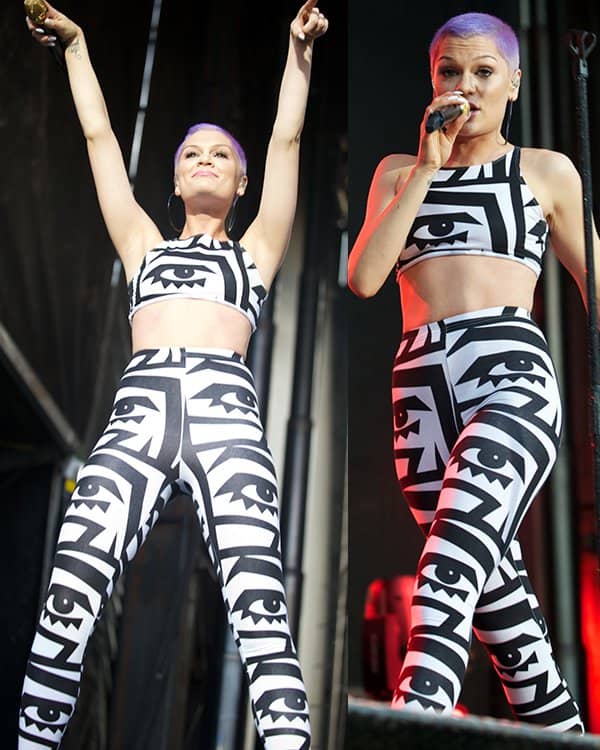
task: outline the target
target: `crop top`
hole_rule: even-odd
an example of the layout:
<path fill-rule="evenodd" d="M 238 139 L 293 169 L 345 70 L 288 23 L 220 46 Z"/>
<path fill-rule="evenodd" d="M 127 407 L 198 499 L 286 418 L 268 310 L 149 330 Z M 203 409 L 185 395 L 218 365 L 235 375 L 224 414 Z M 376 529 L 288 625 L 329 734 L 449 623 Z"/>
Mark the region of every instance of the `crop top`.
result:
<path fill-rule="evenodd" d="M 189 298 L 214 301 L 237 309 L 248 318 L 254 332 L 262 305 L 268 294 L 255 263 L 247 251 L 237 241 L 213 239 L 208 233 L 184 239 L 165 240 L 146 253 L 138 269 L 128 285 L 130 323 L 137 310 L 154 302 L 175 298 Z"/>
<path fill-rule="evenodd" d="M 396 264 L 397 278 L 408 268 L 425 259 L 447 255 L 468 254 L 502 257 L 525 264 L 540 276 L 542 257 L 547 245 L 549 228 L 542 210 L 520 172 L 520 148 L 516 147 L 494 161 L 479 165 L 444 168 L 438 170 L 408 234 L 405 247 Z"/>

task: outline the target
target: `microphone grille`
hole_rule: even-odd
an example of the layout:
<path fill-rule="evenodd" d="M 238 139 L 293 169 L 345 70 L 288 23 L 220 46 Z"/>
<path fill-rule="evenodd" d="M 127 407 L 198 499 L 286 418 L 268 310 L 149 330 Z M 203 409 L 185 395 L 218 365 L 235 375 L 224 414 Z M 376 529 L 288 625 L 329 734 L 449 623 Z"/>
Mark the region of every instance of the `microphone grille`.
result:
<path fill-rule="evenodd" d="M 25 12 L 34 23 L 39 25 L 43 23 L 47 16 L 48 11 L 48 7 L 44 1 L 45 0 L 24 0 L 24 4 Z"/>

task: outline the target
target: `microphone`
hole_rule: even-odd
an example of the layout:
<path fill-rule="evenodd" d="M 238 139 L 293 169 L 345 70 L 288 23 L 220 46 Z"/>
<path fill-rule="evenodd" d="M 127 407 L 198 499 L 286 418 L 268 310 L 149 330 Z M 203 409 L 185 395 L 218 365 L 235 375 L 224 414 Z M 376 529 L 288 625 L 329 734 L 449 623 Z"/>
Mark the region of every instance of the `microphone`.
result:
<path fill-rule="evenodd" d="M 24 6 L 26 14 L 36 26 L 47 34 L 51 33 L 42 25 L 48 14 L 48 7 L 44 0 L 24 0 Z M 50 51 L 57 63 L 64 69 L 65 67 L 64 54 L 64 50 L 59 39 L 57 37 L 57 43 L 49 48 Z"/>
<path fill-rule="evenodd" d="M 444 127 L 448 123 L 453 121 L 461 115 L 469 112 L 470 108 L 468 103 L 462 104 L 450 104 L 443 106 L 436 110 L 430 113 L 426 121 L 425 129 L 427 133 L 431 133 Z"/>

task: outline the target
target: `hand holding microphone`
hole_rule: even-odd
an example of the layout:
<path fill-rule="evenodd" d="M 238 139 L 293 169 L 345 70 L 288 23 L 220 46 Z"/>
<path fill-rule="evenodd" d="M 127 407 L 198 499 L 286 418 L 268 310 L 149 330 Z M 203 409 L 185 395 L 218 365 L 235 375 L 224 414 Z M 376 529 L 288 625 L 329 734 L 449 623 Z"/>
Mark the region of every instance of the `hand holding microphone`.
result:
<path fill-rule="evenodd" d="M 25 12 L 34 24 L 41 26 L 46 18 L 48 11 L 48 7 L 44 1 L 45 0 L 25 0 L 24 3 Z"/>
<path fill-rule="evenodd" d="M 451 103 L 434 110 L 428 115 L 425 126 L 426 133 L 430 133 L 444 128 L 446 124 L 455 120 L 463 114 L 468 115 L 470 111 L 469 103 L 465 101 L 462 103 Z"/>
<path fill-rule="evenodd" d="M 24 0 L 24 6 L 27 17 L 27 24 L 31 31 L 37 33 L 39 42 L 44 42 L 60 66 L 64 68 L 64 51 L 61 45 L 56 44 L 57 39 L 50 34 L 43 24 L 48 15 L 48 7 L 44 0 Z"/>
<path fill-rule="evenodd" d="M 66 48 L 73 42 L 80 30 L 75 24 L 44 0 L 24 0 L 24 6 L 26 14 L 26 23 L 34 38 L 43 46 L 47 47 L 61 66 L 65 68 L 64 53 Z"/>
<path fill-rule="evenodd" d="M 417 167 L 433 173 L 442 167 L 450 157 L 456 136 L 470 115 L 470 108 L 469 103 L 460 90 L 447 92 L 435 97 L 427 109 L 422 122 Z"/>

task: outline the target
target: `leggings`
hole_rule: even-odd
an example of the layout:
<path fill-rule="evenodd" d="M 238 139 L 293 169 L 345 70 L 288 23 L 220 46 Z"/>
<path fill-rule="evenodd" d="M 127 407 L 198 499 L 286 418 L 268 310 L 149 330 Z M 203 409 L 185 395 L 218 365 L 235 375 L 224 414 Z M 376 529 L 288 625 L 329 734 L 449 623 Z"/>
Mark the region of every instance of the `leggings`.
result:
<path fill-rule="evenodd" d="M 517 719 L 563 731 L 584 732 L 579 710 L 553 658 L 546 624 L 526 573 L 516 533 L 528 507 L 548 475 L 556 457 L 561 427 L 561 404 L 554 371 L 543 335 L 524 308 L 498 307 L 462 314 L 404 333 L 394 366 L 392 388 L 396 472 L 409 508 L 427 538 L 418 565 L 411 608 L 411 624 L 406 657 L 397 681 L 392 706 L 409 710 L 451 712 L 458 700 L 468 661 L 472 629 L 486 647 Z"/>
<path fill-rule="evenodd" d="M 26 671 L 19 722 L 19 750 L 57 749 L 77 699 L 86 644 L 112 590 L 172 497 L 180 493 L 191 496 L 214 569 L 220 583 L 228 617 L 247 677 L 256 727 L 266 750 L 309 750 L 310 738 L 307 697 L 288 624 L 282 572 L 275 470 L 260 419 L 252 376 L 239 354 L 227 350 L 164 348 L 136 352 L 122 377 L 107 428 L 95 446 L 87 463 L 82 467 L 60 531 L 53 570 Z"/>

